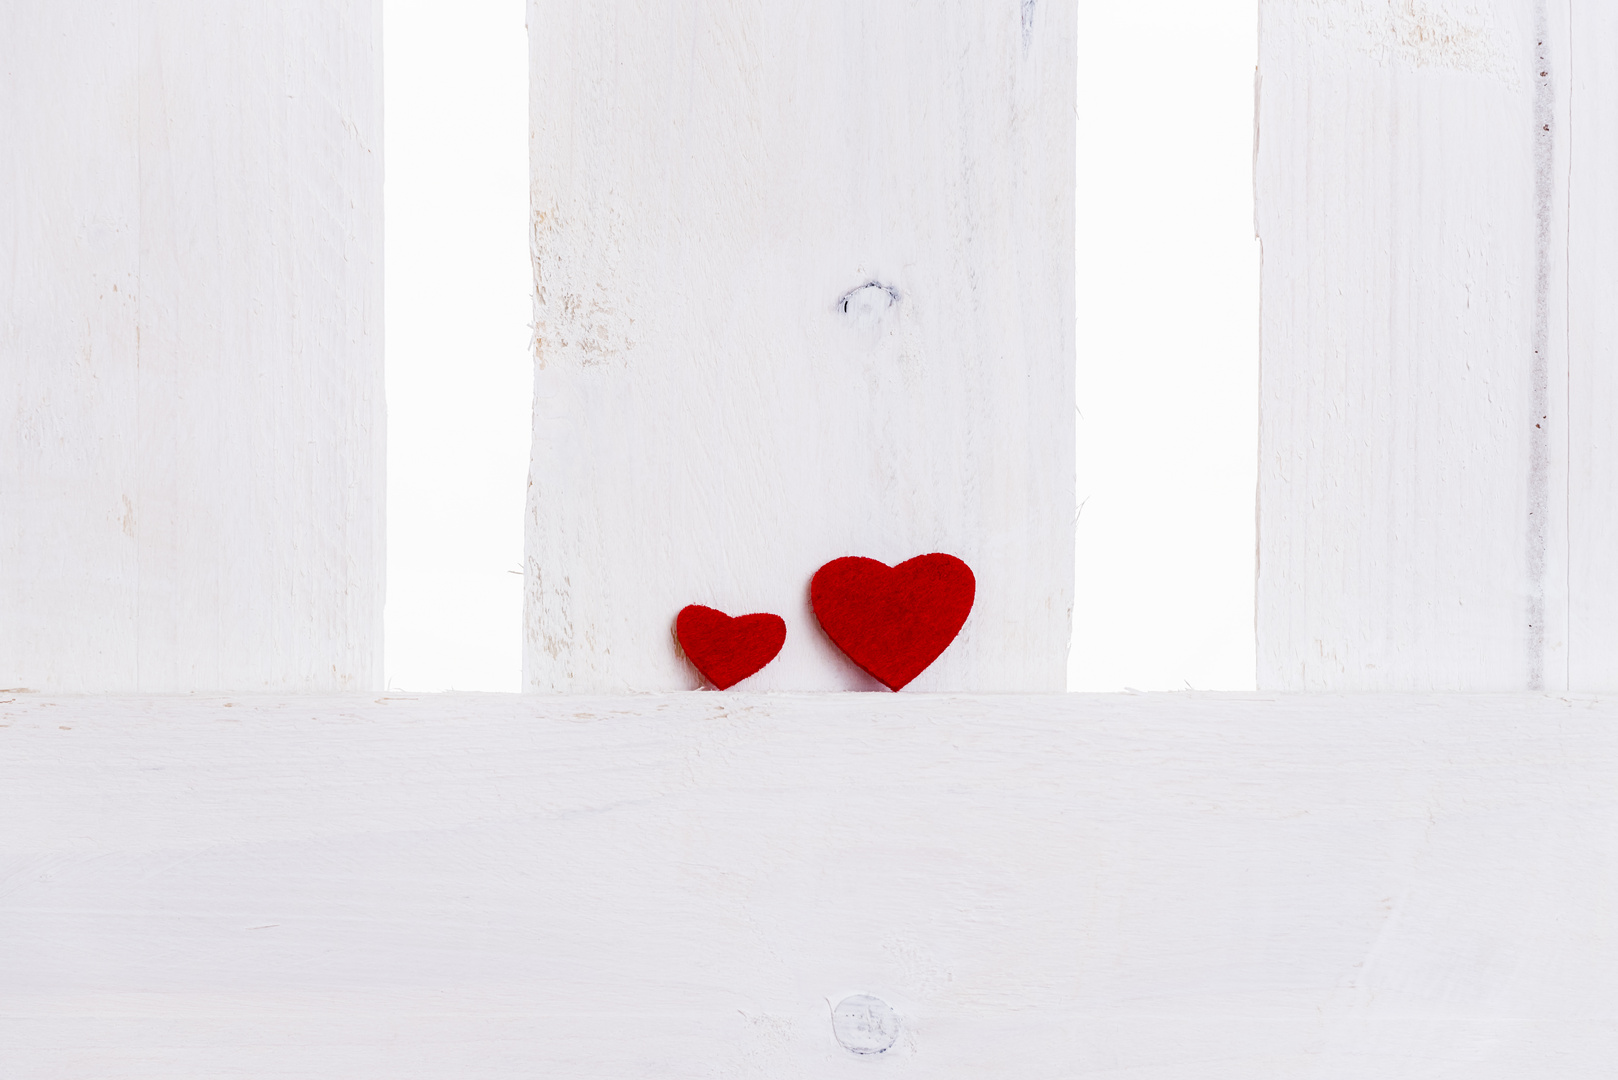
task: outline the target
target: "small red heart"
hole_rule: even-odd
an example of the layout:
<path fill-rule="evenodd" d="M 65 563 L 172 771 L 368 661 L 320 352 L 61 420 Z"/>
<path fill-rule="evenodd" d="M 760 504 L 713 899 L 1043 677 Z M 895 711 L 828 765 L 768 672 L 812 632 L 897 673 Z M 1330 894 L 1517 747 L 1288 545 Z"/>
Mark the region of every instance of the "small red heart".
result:
<path fill-rule="evenodd" d="M 813 611 L 827 635 L 856 665 L 896 692 L 928 667 L 956 637 L 971 610 L 975 595 L 975 576 L 964 561 L 944 553 L 921 555 L 891 567 L 870 558 L 844 557 L 825 564 L 814 574 L 810 589 Z"/>
<path fill-rule="evenodd" d="M 676 636 L 687 657 L 704 677 L 719 690 L 724 690 L 762 669 L 778 654 L 784 644 L 786 629 L 784 619 L 774 614 L 760 613 L 731 617 L 715 609 L 699 605 L 690 605 L 680 611 L 676 620 Z"/>

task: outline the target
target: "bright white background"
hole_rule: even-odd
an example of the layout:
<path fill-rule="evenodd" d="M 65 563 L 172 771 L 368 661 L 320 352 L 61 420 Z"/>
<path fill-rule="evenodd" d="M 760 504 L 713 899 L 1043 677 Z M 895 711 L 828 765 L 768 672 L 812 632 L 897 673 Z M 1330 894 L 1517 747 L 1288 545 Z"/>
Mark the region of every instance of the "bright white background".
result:
<path fill-rule="evenodd" d="M 1251 160 L 1257 0 L 1080 0 L 1078 187 L 1078 560 L 1071 689 L 1242 689 L 1254 686 L 1253 598 L 1257 404 L 1258 249 L 1252 231 Z M 385 665 L 390 689 L 519 690 L 522 534 L 532 376 L 527 348 L 531 312 L 527 244 L 526 47 L 523 0 L 388 0 L 385 4 L 389 564 Z"/>
<path fill-rule="evenodd" d="M 532 313 L 527 241 L 527 52 L 523 0 L 387 0 L 384 8 L 386 284 L 388 435 L 388 569 L 384 668 L 390 689 L 519 691 L 524 507 L 532 389 L 528 341 Z"/>
<path fill-rule="evenodd" d="M 1069 689 L 1251 689 L 1254 685 L 1255 490 L 1257 481 L 1258 245 L 1253 232 L 1252 177 L 1254 74 L 1257 57 L 1257 0 L 1080 0 L 1078 115 L 1078 474 L 1077 587 Z"/>

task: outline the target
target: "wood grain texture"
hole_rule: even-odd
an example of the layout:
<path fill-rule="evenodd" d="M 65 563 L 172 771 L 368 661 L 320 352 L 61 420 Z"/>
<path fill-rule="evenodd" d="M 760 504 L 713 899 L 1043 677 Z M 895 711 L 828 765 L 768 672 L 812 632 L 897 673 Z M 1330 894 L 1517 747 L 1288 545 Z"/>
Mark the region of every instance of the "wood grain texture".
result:
<path fill-rule="evenodd" d="M 1568 683 L 1586 690 L 1618 689 L 1618 303 L 1618 138 L 1618 8 L 1598 0 L 1572 0 L 1569 33 L 1571 52 L 1568 158 L 1569 226 L 1567 234 L 1569 473 L 1569 550 L 1568 573 L 1570 645 L 1568 659 Z"/>
<path fill-rule="evenodd" d="M 161 0 L 6 5 L 0 16 L 4 108 L 0 110 L 0 255 L 11 268 L 0 285 L 0 671 L 0 685 L 66 690 L 333 689 L 368 687 L 380 677 L 384 486 L 381 309 L 380 10 L 375 0 L 304 0 L 268 5 Z"/>
<path fill-rule="evenodd" d="M 1072 1 L 987 5 L 961 0 L 934 6 L 617 0 L 593 5 L 531 0 L 536 385 L 527 531 L 525 687 L 561 691 L 689 689 L 697 679 L 672 650 L 667 627 L 684 604 L 785 614 L 790 628 L 783 654 L 753 681 L 761 689 L 843 689 L 875 686 L 816 631 L 806 593 L 813 570 L 835 557 L 860 554 L 891 564 L 934 550 L 963 557 L 979 575 L 978 605 L 957 643 L 914 684 L 916 689 L 1060 689 L 1064 686 L 1073 578 L 1074 177 L 1075 7 Z"/>
<path fill-rule="evenodd" d="M 610 698 L 451 695 L 416 698 L 0 698 L 0 1074 L 56 1080 L 209 1077 L 845 1077 L 877 1069 L 933 1078 L 1127 1076 L 1145 1079 L 1605 1077 L 1618 1051 L 1618 807 L 1618 705 L 1528 696 L 1432 697 L 745 695 L 712 693 Z M 853 994 L 875 994 L 899 1012 L 901 1036 L 886 1056 L 858 1059 L 833 1041 L 830 1006 Z"/>
<path fill-rule="evenodd" d="M 1263 269 L 1258 637 L 1260 685 L 1288 689 L 1506 689 L 1567 686 L 1568 546 L 1566 183 L 1568 86 L 1566 4 L 1536 0 L 1376 3 L 1365 0 L 1267 0 L 1262 4 L 1256 177 Z"/>

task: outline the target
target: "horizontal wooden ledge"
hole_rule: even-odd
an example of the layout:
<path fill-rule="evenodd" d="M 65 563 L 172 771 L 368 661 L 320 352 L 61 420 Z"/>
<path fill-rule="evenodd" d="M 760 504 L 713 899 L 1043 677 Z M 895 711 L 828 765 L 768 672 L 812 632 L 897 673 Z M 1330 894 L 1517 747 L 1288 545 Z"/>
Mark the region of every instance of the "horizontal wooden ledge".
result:
<path fill-rule="evenodd" d="M 1188 1077 L 1604 1075 L 1618 1047 L 1618 710 L 1602 698 L 1530 696 L 679 694 L 605 698 L 399 693 L 351 697 L 0 697 L 0 1075 L 71 1077 L 844 1076 L 882 1068 L 935 1077 L 1118 1075 Z M 891 1004 L 901 1033 L 880 1059 L 849 1053 L 832 1034 L 831 1007 L 861 993 Z"/>
<path fill-rule="evenodd" d="M 1056 693 L 785 692 L 697 691 L 603 695 L 383 691 L 366 693 L 324 693 L 56 694 L 23 688 L 0 689 L 0 723 L 21 719 L 42 708 L 80 710 L 85 716 L 198 716 L 219 708 L 245 708 L 257 715 L 309 712 L 354 718 L 384 715 L 417 719 L 463 716 L 576 719 L 582 714 L 695 717 L 719 710 L 780 714 L 817 710 L 829 716 L 876 707 L 886 716 L 995 714 L 1021 709 L 1029 718 L 1194 715 L 1218 717 L 1456 714 L 1539 716 L 1608 709 L 1618 716 L 1618 695 L 1491 692 L 1420 693 L 1178 692 Z"/>

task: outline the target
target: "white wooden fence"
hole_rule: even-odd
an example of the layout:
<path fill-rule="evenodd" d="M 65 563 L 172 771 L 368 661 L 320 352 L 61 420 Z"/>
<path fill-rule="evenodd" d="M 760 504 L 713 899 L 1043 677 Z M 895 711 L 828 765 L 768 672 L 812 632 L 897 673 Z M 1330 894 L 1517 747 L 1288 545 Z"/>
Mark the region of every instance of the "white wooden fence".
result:
<path fill-rule="evenodd" d="M 528 555 L 527 682 L 532 689 L 672 689 L 694 685 L 660 630 L 684 602 L 783 612 L 797 629 L 758 689 L 865 686 L 811 629 L 803 584 L 826 558 L 857 552 L 892 560 L 938 547 L 964 555 L 985 579 L 969 630 L 917 688 L 1059 688 L 1070 611 L 1069 292 L 1070 10 L 1059 5 L 971 9 L 917 30 L 898 13 L 828 8 L 801 26 L 782 8 L 740 5 L 715 22 L 684 8 L 533 8 L 537 396 Z M 382 561 L 376 36 L 373 5 L 246 9 L 132 2 L 18 7 L 7 14 L 9 148 L 7 249 L 18 272 L 5 298 L 6 430 L 0 442 L 0 683 L 51 689 L 345 688 L 377 682 Z M 1424 3 L 1312 0 L 1263 6 L 1256 177 L 1264 278 L 1258 642 L 1260 685 L 1290 689 L 1605 689 L 1618 675 L 1618 581 L 1607 554 L 1615 464 L 1607 433 L 1618 405 L 1606 325 L 1615 240 L 1606 70 L 1618 16 L 1586 0 Z"/>
<path fill-rule="evenodd" d="M 377 16 L 375 3 L 63 2 L 0 10 L 0 247 L 12 272 L 0 295 L 0 684 L 47 690 L 232 690 L 190 698 L 0 692 L 0 1075 L 21 1077 L 844 1076 L 876 1069 L 934 1077 L 1603 1077 L 1615 1057 L 1613 704 L 1540 694 L 1182 696 L 690 694 L 387 697 L 237 694 L 374 687 L 381 591 Z M 955 550 L 980 571 L 973 628 L 916 689 L 1030 690 L 1059 687 L 1070 600 L 1073 0 L 887 5 L 532 0 L 537 379 L 525 678 L 532 690 L 690 687 L 665 633 L 688 601 L 789 615 L 789 647 L 759 689 L 861 687 L 809 630 L 803 585 L 825 559 Z M 1310 690 L 1603 688 L 1613 678 L 1609 529 L 1614 401 L 1608 304 L 1618 243 L 1611 123 L 1618 17 L 1589 0 L 1264 0 L 1256 180 L 1265 279 L 1258 647 L 1265 686 Z"/>

